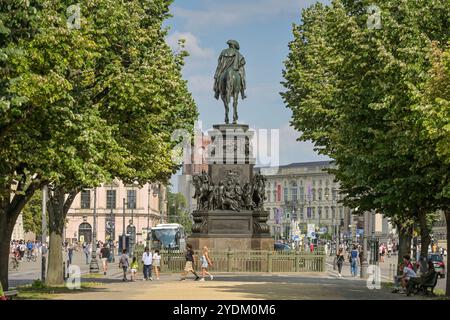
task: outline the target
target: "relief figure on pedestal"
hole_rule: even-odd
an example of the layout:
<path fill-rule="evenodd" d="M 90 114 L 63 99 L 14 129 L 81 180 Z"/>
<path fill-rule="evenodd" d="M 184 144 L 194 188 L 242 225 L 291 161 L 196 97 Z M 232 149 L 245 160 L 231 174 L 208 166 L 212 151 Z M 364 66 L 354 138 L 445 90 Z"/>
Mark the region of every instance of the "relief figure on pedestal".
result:
<path fill-rule="evenodd" d="M 239 203 L 236 196 L 235 187 L 230 180 L 229 180 L 226 187 L 225 188 L 225 192 L 224 209 L 227 209 L 235 211 L 239 211 Z"/>

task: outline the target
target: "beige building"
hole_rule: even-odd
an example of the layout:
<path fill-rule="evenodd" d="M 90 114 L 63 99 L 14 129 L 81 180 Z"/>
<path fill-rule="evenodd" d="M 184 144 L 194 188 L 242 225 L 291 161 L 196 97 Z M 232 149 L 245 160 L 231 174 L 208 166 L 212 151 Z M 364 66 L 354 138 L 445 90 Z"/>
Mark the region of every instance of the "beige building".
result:
<path fill-rule="evenodd" d="M 136 228 L 136 243 L 145 242 L 147 233 L 147 227 L 152 227 L 159 223 L 167 223 L 167 202 L 166 189 L 163 185 L 157 184 L 147 184 L 140 188 L 136 185 L 124 185 L 121 181 L 116 181 L 112 184 L 104 184 L 99 187 L 85 190 L 80 192 L 76 197 L 67 215 L 67 224 L 65 230 L 65 239 L 70 242 L 77 241 L 84 242 L 91 242 L 93 233 L 93 220 L 94 206 L 96 207 L 97 225 L 97 239 L 104 242 L 110 239 L 111 231 L 115 241 L 119 241 L 119 235 L 122 235 L 124 223 L 125 225 L 125 232 L 131 222 Z"/>
<path fill-rule="evenodd" d="M 336 238 L 340 235 L 342 240 L 348 237 L 355 237 L 356 222 L 351 219 L 350 209 L 340 204 L 339 184 L 334 181 L 334 176 L 323 170 L 332 167 L 331 161 L 319 161 L 315 162 L 294 163 L 276 168 L 263 168 L 257 169 L 267 178 L 266 189 L 266 199 L 263 207 L 270 212 L 268 223 L 271 229 L 271 234 L 277 238 L 291 238 L 296 235 L 307 234 L 309 229 L 314 228 L 314 233 L 322 229 L 321 233 L 335 234 Z"/>
<path fill-rule="evenodd" d="M 23 240 L 25 239 L 25 235 L 24 231 L 22 214 L 21 213 L 18 217 L 14 226 L 13 232 L 11 238 L 11 240 Z"/>

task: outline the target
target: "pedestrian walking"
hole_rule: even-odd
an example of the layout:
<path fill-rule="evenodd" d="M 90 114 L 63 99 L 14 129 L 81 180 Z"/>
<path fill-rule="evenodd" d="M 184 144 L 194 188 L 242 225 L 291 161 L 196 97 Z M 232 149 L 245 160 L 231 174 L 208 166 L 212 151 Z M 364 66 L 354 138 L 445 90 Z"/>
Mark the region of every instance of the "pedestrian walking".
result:
<path fill-rule="evenodd" d="M 131 265 L 131 281 L 135 282 L 136 280 L 136 276 L 138 269 L 138 264 L 136 256 L 135 258 L 134 256 Z"/>
<path fill-rule="evenodd" d="M 83 251 L 85 255 L 86 263 L 87 264 L 89 264 L 89 246 L 86 242 L 84 245 L 83 243 Z"/>
<path fill-rule="evenodd" d="M 209 251 L 206 245 L 203 248 L 202 258 L 201 256 L 201 261 L 202 279 L 201 277 L 200 281 L 205 281 L 204 276 L 205 278 L 205 274 L 209 275 L 211 281 L 212 279 L 213 281 L 213 276 L 212 274 L 208 272 L 208 267 L 213 265 L 209 256 Z"/>
<path fill-rule="evenodd" d="M 196 276 L 195 281 L 199 280 L 200 278 L 196 272 L 195 271 L 193 267 L 195 265 L 195 261 L 194 252 L 191 244 L 187 244 L 186 247 L 186 252 L 185 257 L 186 261 L 184 271 L 181 276 L 181 280 L 185 280 L 188 273 L 191 272 Z"/>
<path fill-rule="evenodd" d="M 126 276 L 129 265 L 129 258 L 127 254 L 127 250 L 123 248 L 123 252 L 120 258 L 119 263 L 119 269 L 120 267 L 123 271 L 123 281 L 127 281 L 127 276 Z"/>
<path fill-rule="evenodd" d="M 73 264 L 72 263 L 73 253 L 74 249 L 72 244 L 71 243 L 68 247 L 68 257 L 69 265 Z"/>
<path fill-rule="evenodd" d="M 148 247 L 145 247 L 145 251 L 142 256 L 143 267 L 143 271 L 144 277 L 143 281 L 149 280 L 153 280 L 152 275 L 152 263 L 153 257 Z"/>
<path fill-rule="evenodd" d="M 350 254 L 351 264 L 351 273 L 353 277 L 357 276 L 358 268 L 358 261 L 359 253 L 355 245 L 353 248 Z"/>
<path fill-rule="evenodd" d="M 100 254 L 102 262 L 104 276 L 105 275 L 107 274 L 108 266 L 108 261 L 110 254 L 110 249 L 106 246 L 108 245 L 104 244 L 102 249 L 100 250 Z"/>
<path fill-rule="evenodd" d="M 153 267 L 156 275 L 156 279 L 159 280 L 160 269 L 160 265 L 161 257 L 159 251 L 160 250 L 155 250 L 155 252 L 153 256 Z"/>
<path fill-rule="evenodd" d="M 341 277 L 342 277 L 341 272 L 342 272 L 342 268 L 344 261 L 344 257 L 343 248 L 339 248 L 339 250 L 337 254 L 336 255 L 336 263 L 338 267 L 338 276 Z"/>

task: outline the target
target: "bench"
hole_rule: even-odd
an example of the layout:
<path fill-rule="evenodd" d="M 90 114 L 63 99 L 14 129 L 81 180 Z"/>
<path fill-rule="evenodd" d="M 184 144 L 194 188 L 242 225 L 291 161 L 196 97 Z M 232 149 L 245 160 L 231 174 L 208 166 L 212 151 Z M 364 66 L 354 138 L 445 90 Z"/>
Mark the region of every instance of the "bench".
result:
<path fill-rule="evenodd" d="M 423 291 L 425 294 L 429 294 L 430 292 L 433 296 L 434 294 L 434 289 L 437 284 L 438 276 L 439 278 L 439 273 L 435 272 L 435 273 L 432 279 L 429 281 L 423 284 L 419 285 L 419 290 Z M 428 290 L 430 287 L 431 291 Z"/>
<path fill-rule="evenodd" d="M 4 296 L 8 298 L 10 300 L 14 297 L 16 297 L 18 295 L 19 291 L 17 290 L 11 290 L 7 291 L 4 291 Z"/>

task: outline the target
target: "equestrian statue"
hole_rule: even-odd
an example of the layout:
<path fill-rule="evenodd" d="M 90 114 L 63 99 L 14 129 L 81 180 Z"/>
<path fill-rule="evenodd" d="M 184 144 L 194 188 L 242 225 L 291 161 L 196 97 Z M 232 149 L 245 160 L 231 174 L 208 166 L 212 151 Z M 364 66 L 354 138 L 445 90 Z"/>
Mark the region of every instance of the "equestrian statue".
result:
<path fill-rule="evenodd" d="M 229 119 L 228 115 L 229 111 L 229 105 L 232 96 L 233 100 L 233 124 L 236 124 L 238 119 L 237 111 L 238 99 L 240 92 L 242 100 L 246 98 L 245 92 L 246 86 L 244 64 L 245 66 L 245 60 L 239 51 L 239 43 L 235 40 L 229 40 L 227 43 L 230 47 L 223 50 L 218 59 L 218 65 L 214 77 L 214 86 L 215 98 L 219 100 L 219 95 L 224 103 L 225 111 L 225 123 L 229 125 Z"/>

